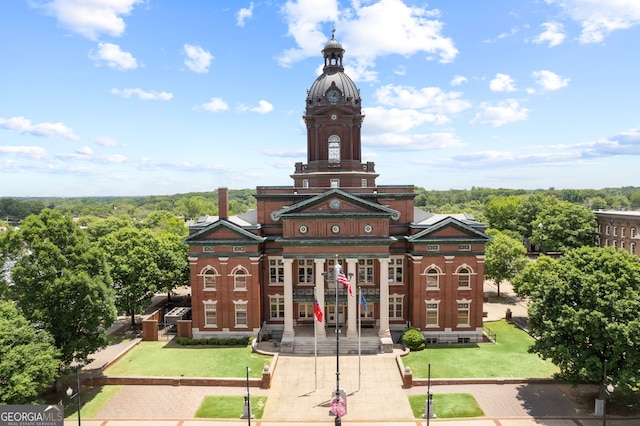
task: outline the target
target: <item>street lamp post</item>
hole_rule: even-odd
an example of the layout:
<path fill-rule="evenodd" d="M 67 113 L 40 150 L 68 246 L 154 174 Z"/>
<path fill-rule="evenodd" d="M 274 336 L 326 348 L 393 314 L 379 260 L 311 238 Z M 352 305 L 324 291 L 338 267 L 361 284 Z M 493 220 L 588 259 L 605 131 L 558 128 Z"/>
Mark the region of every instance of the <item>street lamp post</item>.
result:
<path fill-rule="evenodd" d="M 607 360 L 604 360 L 604 366 L 603 389 L 603 426 L 606 426 L 607 408 L 606 409 L 607 400 L 611 395 L 614 390 L 614 386 L 610 383 L 607 384 Z"/>
<path fill-rule="evenodd" d="M 538 227 L 540 229 L 541 235 L 540 252 L 544 253 L 544 224 L 539 222 Z"/>
<path fill-rule="evenodd" d="M 244 414 L 240 418 L 246 418 L 249 426 L 251 425 L 251 420 L 254 416 L 252 415 L 250 402 L 249 379 L 249 373 L 250 369 L 247 365 L 246 370 L 246 387 L 244 401 Z"/>
<path fill-rule="evenodd" d="M 79 371 L 80 367 L 78 365 L 76 368 L 76 380 L 77 390 L 74 395 L 73 390 L 70 386 L 66 391 L 66 394 L 72 399 L 76 398 L 77 406 L 78 426 L 81 426 L 81 410 L 80 387 L 80 378 Z"/>

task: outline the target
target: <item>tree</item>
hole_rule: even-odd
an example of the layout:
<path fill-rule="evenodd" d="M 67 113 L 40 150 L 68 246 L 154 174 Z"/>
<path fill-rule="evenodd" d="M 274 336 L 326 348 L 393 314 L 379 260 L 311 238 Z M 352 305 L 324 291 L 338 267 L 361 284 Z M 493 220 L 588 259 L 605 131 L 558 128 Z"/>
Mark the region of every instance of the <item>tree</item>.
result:
<path fill-rule="evenodd" d="M 492 237 L 491 241 L 487 242 L 485 253 L 485 277 L 494 280 L 498 289 L 498 296 L 500 296 L 500 286 L 503 281 L 510 280 L 522 271 L 529 261 L 526 256 L 526 250 L 521 241 L 514 239 L 499 231 L 495 230 L 489 230 L 488 234 Z"/>
<path fill-rule="evenodd" d="M 213 202 L 202 196 L 191 196 L 193 197 L 181 198 L 176 204 L 176 212 L 181 215 L 186 219 L 196 219 L 201 216 L 208 214 L 214 215 L 217 210 Z"/>
<path fill-rule="evenodd" d="M 127 227 L 106 235 L 99 240 L 99 245 L 105 251 L 110 268 L 110 274 L 113 280 L 113 285 L 116 292 L 116 305 L 120 312 L 126 312 L 131 318 L 131 326 L 135 325 L 135 315 L 143 312 L 148 306 L 152 298 L 158 290 L 158 284 L 162 279 L 162 272 L 158 264 L 158 242 L 151 230 L 145 229 L 139 230 L 132 227 Z"/>
<path fill-rule="evenodd" d="M 183 242 L 179 236 L 163 230 L 155 231 L 155 236 L 158 246 L 156 262 L 160 271 L 160 277 L 157 283 L 157 289 L 166 292 L 170 300 L 171 291 L 177 287 L 190 285 L 190 269 L 188 260 L 189 252 L 189 246 Z"/>
<path fill-rule="evenodd" d="M 595 213 L 583 206 L 563 201 L 551 204 L 543 208 L 532 223 L 538 225 L 533 227 L 531 241 L 542 247 L 545 252 L 554 251 L 561 252 L 587 245 L 593 246 L 596 221 Z"/>
<path fill-rule="evenodd" d="M 488 223 L 488 227 L 497 229 L 501 231 L 507 230 L 518 231 L 518 219 L 517 215 L 518 209 L 522 203 L 522 197 L 516 196 L 509 196 L 507 197 L 490 197 L 484 207 L 484 215 L 487 219 Z"/>
<path fill-rule="evenodd" d="M 59 358 L 60 354 L 55 346 L 53 338 L 47 331 L 38 329 L 25 318 L 12 302 L 0 299 L 0 404 L 26 404 L 33 403 L 35 398 L 55 379 L 59 369 L 60 362 Z"/>
<path fill-rule="evenodd" d="M 640 386 L 640 317 L 640 260 L 626 251 L 610 248 L 583 247 L 566 252 L 560 259 L 556 260 L 543 256 L 544 262 L 537 262 L 527 271 L 539 281 L 528 285 L 531 290 L 529 321 L 533 332 L 538 338 L 530 350 L 550 360 L 560 368 L 559 377 L 572 383 L 591 381 L 602 383 L 603 361 L 608 360 L 608 380 L 620 387 L 632 388 Z"/>
<path fill-rule="evenodd" d="M 186 237 L 188 234 L 188 229 L 185 222 L 170 212 L 165 210 L 157 210 L 149 213 L 142 221 L 139 227 L 155 230 L 163 230 L 178 236 L 179 237 Z"/>
<path fill-rule="evenodd" d="M 24 249 L 15 265 L 11 276 L 14 283 L 15 297 L 26 318 L 30 321 L 38 324 L 53 335 L 57 348 L 61 351 L 63 364 L 70 365 L 74 359 L 82 363 L 88 361 L 90 355 L 107 344 L 106 330 L 112 325 L 116 318 L 113 295 L 103 253 L 89 241 L 85 233 L 69 218 L 56 211 L 45 209 L 37 216 L 30 216 L 24 220 L 19 231 Z"/>
<path fill-rule="evenodd" d="M 559 201 L 556 197 L 544 194 L 546 193 L 539 192 L 526 197 L 518 207 L 517 216 L 517 222 L 519 226 L 520 233 L 526 238 L 530 238 L 533 232 L 533 228 L 537 227 L 536 218 L 542 210 L 548 206 L 558 203 Z"/>

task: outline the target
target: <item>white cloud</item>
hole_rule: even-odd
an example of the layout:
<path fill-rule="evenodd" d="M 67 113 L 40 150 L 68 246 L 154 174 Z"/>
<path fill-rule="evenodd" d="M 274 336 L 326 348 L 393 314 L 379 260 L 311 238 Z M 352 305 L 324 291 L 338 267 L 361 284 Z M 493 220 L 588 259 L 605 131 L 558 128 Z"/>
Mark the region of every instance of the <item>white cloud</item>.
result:
<path fill-rule="evenodd" d="M 113 138 L 112 138 L 104 136 L 101 136 L 96 139 L 96 144 L 106 147 L 123 146 L 125 146 Z"/>
<path fill-rule="evenodd" d="M 505 124 L 524 120 L 528 118 L 529 109 L 520 106 L 516 99 L 506 99 L 508 100 L 496 104 L 482 103 L 480 112 L 476 114 L 474 118 L 470 122 L 471 125 L 491 125 L 495 127 L 501 126 Z"/>
<path fill-rule="evenodd" d="M 126 25 L 121 16 L 128 15 L 137 3 L 141 3 L 145 0 L 53 0 L 40 6 L 49 14 L 55 17 L 62 27 L 95 41 L 101 33 L 116 37 L 120 36 L 125 32 Z"/>
<path fill-rule="evenodd" d="M 490 90 L 494 92 L 512 92 L 517 90 L 515 86 L 515 82 L 508 74 L 497 73 L 495 78 L 490 82 Z"/>
<path fill-rule="evenodd" d="M 251 2 L 249 7 L 247 8 L 242 8 L 238 11 L 237 16 L 236 24 L 241 27 L 244 27 L 245 23 L 245 20 L 251 18 L 253 14 L 254 3 L 252 2 Z"/>
<path fill-rule="evenodd" d="M 239 109 L 242 111 L 248 111 L 255 112 L 261 114 L 266 114 L 272 111 L 273 109 L 273 105 L 267 101 L 265 100 L 260 100 L 258 104 L 258 106 L 253 107 L 249 107 L 244 105 L 240 105 Z"/>
<path fill-rule="evenodd" d="M 32 124 L 30 120 L 23 117 L 13 117 L 8 119 L 0 118 L 0 128 L 11 130 L 20 133 L 27 133 L 36 136 L 51 138 L 62 138 L 74 141 L 81 139 L 71 129 L 60 122 L 58 123 L 46 123 Z"/>
<path fill-rule="evenodd" d="M 560 23 L 556 22 L 548 22 L 541 25 L 545 30 L 537 37 L 532 42 L 539 44 L 548 43 L 548 47 L 553 47 L 562 44 L 566 36 L 564 29 L 564 25 Z"/>
<path fill-rule="evenodd" d="M 0 146 L 0 154 L 9 154 L 18 156 L 27 157 L 32 159 L 39 160 L 43 159 L 47 157 L 47 152 L 44 148 L 35 146 Z"/>
<path fill-rule="evenodd" d="M 264 149 L 260 151 L 266 155 L 276 157 L 293 158 L 306 157 L 306 149 L 298 149 L 280 150 L 268 149 Z M 288 167 L 291 167 L 291 163 L 288 161 Z"/>
<path fill-rule="evenodd" d="M 540 88 L 538 91 L 532 88 L 527 89 L 528 93 L 532 94 L 539 92 L 545 92 L 558 90 L 565 87 L 569 84 L 570 80 L 569 78 L 564 78 L 557 74 L 553 72 L 546 70 L 542 70 L 538 71 L 534 71 L 532 75 L 536 83 Z"/>
<path fill-rule="evenodd" d="M 411 109 L 388 108 L 378 107 L 372 107 L 370 108 L 364 108 L 364 113 L 367 118 L 367 126 L 362 129 L 364 134 L 373 135 L 378 135 L 384 133 L 400 133 L 408 131 L 417 126 L 427 123 L 445 124 L 448 120 L 445 116 L 433 114 Z"/>
<path fill-rule="evenodd" d="M 141 100 L 161 100 L 165 101 L 169 100 L 173 98 L 173 94 L 164 91 L 160 92 L 154 91 L 145 91 L 139 88 L 130 88 L 122 89 L 112 88 L 111 93 L 115 95 L 119 95 L 125 98 L 129 98 L 134 95 L 138 97 Z"/>
<path fill-rule="evenodd" d="M 451 38 L 442 36 L 443 24 L 437 18 L 439 11 L 416 6 L 408 6 L 399 0 L 381 0 L 373 2 L 364 2 L 354 1 L 351 8 L 339 10 L 336 0 L 289 0 L 282 9 L 289 26 L 289 35 L 293 36 L 298 47 L 286 50 L 279 59 L 281 65 L 286 66 L 310 56 L 315 56 L 326 42 L 328 37 L 320 31 L 322 22 L 335 22 L 341 33 L 336 37 L 354 58 L 350 63 L 357 64 L 361 75 L 373 77 L 365 71 L 375 66 L 376 57 L 393 54 L 408 56 L 421 52 L 427 53 L 427 59 L 438 59 L 441 63 L 452 62 L 458 53 Z M 384 28 L 384 31 L 372 31 L 373 28 Z"/>
<path fill-rule="evenodd" d="M 210 98 L 209 102 L 201 105 L 203 109 L 204 109 L 211 112 L 215 112 L 219 111 L 228 110 L 229 108 L 228 104 L 221 99 L 222 98 L 217 98 L 213 97 L 215 98 Z"/>
<path fill-rule="evenodd" d="M 459 86 L 463 84 L 464 83 L 468 82 L 468 80 L 466 77 L 459 75 L 455 75 L 450 84 L 453 86 Z"/>
<path fill-rule="evenodd" d="M 210 53 L 199 46 L 184 44 L 184 52 L 187 57 L 184 62 L 187 67 L 192 71 L 199 73 L 206 73 L 209 71 L 209 67 L 211 63 L 214 58 Z"/>
<path fill-rule="evenodd" d="M 597 43 L 602 41 L 615 30 L 627 29 L 640 24 L 640 2 L 637 0 L 610 0 L 606 1 L 590 0 L 545 0 L 548 4 L 555 3 L 567 14 L 574 20 L 580 23 L 582 30 L 579 39 L 582 43 Z"/>
<path fill-rule="evenodd" d="M 444 114 L 455 114 L 471 107 L 471 103 L 461 98 L 462 92 L 445 92 L 441 89 L 437 87 L 426 87 L 419 89 L 409 86 L 384 85 L 378 88 L 374 95 L 376 101 L 382 105 L 403 108 L 420 109 L 426 111 Z"/>
<path fill-rule="evenodd" d="M 128 52 L 122 51 L 119 45 L 108 43 L 98 43 L 98 53 L 90 52 L 90 58 L 96 61 L 104 61 L 111 68 L 122 71 L 134 69 L 138 67 L 136 58 Z"/>
<path fill-rule="evenodd" d="M 439 149 L 459 148 L 466 145 L 454 134 L 445 132 L 439 132 L 428 134 L 407 134 L 389 133 L 381 135 L 363 137 L 363 145 L 380 149 L 387 149 L 395 151 L 421 151 Z"/>

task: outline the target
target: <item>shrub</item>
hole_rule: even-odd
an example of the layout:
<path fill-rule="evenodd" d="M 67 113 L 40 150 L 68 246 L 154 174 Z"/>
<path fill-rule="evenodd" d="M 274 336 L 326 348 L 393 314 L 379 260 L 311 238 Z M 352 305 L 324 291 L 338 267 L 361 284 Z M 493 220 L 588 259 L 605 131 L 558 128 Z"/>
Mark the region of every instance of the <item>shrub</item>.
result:
<path fill-rule="evenodd" d="M 402 337 L 403 343 L 412 351 L 423 350 L 426 346 L 424 342 L 424 338 L 422 334 L 419 330 L 415 328 L 411 328 L 404 331 Z"/>

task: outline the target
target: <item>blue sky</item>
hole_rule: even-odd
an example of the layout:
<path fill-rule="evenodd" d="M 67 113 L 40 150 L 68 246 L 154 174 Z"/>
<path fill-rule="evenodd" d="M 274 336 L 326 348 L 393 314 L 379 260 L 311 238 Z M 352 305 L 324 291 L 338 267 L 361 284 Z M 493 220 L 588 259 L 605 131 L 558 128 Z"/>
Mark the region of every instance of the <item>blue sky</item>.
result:
<path fill-rule="evenodd" d="M 335 37 L 345 47 L 345 70 L 360 88 L 366 117 L 363 126 L 363 161 L 375 161 L 380 185 L 413 184 L 427 189 L 510 188 L 589 188 L 640 186 L 640 83 L 640 4 L 638 0 L 425 1 L 397 0 L 182 1 L 166 0 L 7 0 L 0 4 L 0 177 L 0 196 L 114 196 L 168 194 L 214 190 L 221 186 L 237 189 L 266 185 L 290 185 L 295 162 L 305 162 L 306 135 L 302 120 L 306 93 L 322 68 L 321 50 L 335 25 Z"/>

